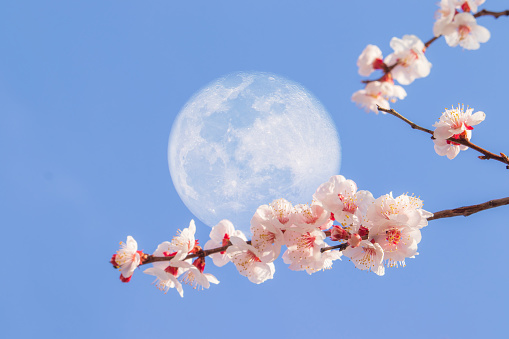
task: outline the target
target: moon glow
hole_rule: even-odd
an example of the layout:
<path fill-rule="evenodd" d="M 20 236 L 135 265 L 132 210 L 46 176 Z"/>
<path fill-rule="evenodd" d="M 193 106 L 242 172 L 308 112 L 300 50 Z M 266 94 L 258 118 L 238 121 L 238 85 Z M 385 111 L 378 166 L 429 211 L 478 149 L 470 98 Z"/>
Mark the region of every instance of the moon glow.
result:
<path fill-rule="evenodd" d="M 338 134 L 330 116 L 320 102 L 299 84 L 273 74 L 257 72 L 238 72 L 214 81 L 198 92 L 188 101 L 175 120 L 170 135 L 168 150 L 169 167 L 173 183 L 183 202 L 196 217 L 209 226 L 214 226 L 222 219 L 229 219 L 236 228 L 249 232 L 250 221 L 258 206 L 283 197 L 294 204 L 311 202 L 312 195 L 320 184 L 327 181 L 331 175 L 339 174 L 340 160 L 340 146 Z"/>

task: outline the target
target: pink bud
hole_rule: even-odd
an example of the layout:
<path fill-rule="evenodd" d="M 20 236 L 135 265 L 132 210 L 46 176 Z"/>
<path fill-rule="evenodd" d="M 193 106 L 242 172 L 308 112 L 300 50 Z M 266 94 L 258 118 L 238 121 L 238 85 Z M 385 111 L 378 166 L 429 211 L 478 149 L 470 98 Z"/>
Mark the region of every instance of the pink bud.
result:
<path fill-rule="evenodd" d="M 362 240 L 361 236 L 358 234 L 352 234 L 349 240 L 348 239 L 348 244 L 353 248 L 357 247 L 359 245 Z"/>
<path fill-rule="evenodd" d="M 331 230 L 331 234 L 330 236 L 331 240 L 336 241 L 337 241 L 350 238 L 349 237 L 349 233 L 346 230 L 339 226 L 335 225 Z"/>

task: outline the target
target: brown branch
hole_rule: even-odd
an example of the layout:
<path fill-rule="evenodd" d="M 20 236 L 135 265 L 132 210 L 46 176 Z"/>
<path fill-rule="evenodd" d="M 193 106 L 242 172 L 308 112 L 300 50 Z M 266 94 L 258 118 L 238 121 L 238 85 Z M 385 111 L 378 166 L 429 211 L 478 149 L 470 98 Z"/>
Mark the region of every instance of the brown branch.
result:
<path fill-rule="evenodd" d="M 436 36 L 432 38 L 425 43 L 424 44 L 424 45 L 426 49 L 435 41 L 443 35 L 438 35 L 440 36 Z"/>
<path fill-rule="evenodd" d="M 337 250 L 341 251 L 345 250 L 348 246 L 349 244 L 345 242 L 345 243 L 340 244 L 338 245 L 327 247 L 322 248 L 321 250 L 322 254 L 323 252 L 335 249 L 339 249 Z"/>
<path fill-rule="evenodd" d="M 388 66 L 384 64 L 384 66 L 382 70 L 384 73 L 382 76 L 377 79 L 371 80 L 362 80 L 361 82 L 366 84 L 371 82 L 378 81 L 386 81 L 387 75 L 391 73 L 391 72 L 399 63 L 400 62 L 396 62 L 396 63 L 390 66 Z"/>
<path fill-rule="evenodd" d="M 506 205 L 509 205 L 509 197 L 498 199 L 488 201 L 480 204 L 462 207 L 457 208 L 448 210 L 443 210 L 435 213 L 432 217 L 428 218 L 428 220 L 433 220 L 452 217 L 456 216 L 460 216 L 462 215 L 466 217 L 484 210 Z"/>
<path fill-rule="evenodd" d="M 500 155 L 495 154 L 473 143 L 469 140 L 463 139 L 457 139 L 452 137 L 447 139 L 452 142 L 466 146 L 475 150 L 484 155 L 480 156 L 479 155 L 479 159 L 486 160 L 492 159 L 506 164 L 506 168 L 509 169 L 509 157 L 503 153 L 500 153 Z M 418 125 L 412 122 L 397 112 L 393 109 L 386 109 L 381 107 L 377 105 L 378 110 L 382 112 L 388 113 L 402 120 L 408 124 L 413 128 L 427 133 L 433 135 L 433 131 L 429 130 Z"/>
<path fill-rule="evenodd" d="M 499 12 L 494 12 L 483 9 L 484 10 L 479 11 L 478 13 L 474 14 L 474 17 L 477 18 L 481 16 L 492 16 L 496 19 L 497 19 L 501 16 L 509 16 L 509 10 L 507 10 Z"/>
<path fill-rule="evenodd" d="M 432 135 L 435 134 L 431 130 L 424 128 L 414 123 L 403 116 L 397 112 L 393 109 L 386 109 L 381 107 L 377 105 L 378 110 L 382 112 L 388 113 L 402 120 L 411 126 L 412 129 L 415 129 L 428 133 Z"/>
<path fill-rule="evenodd" d="M 199 257 L 205 257 L 210 255 L 213 254 L 225 251 L 231 246 L 231 245 L 230 241 L 229 244 L 225 246 L 220 247 L 207 250 L 201 250 L 196 253 L 191 254 L 187 255 L 185 259 L 183 260 L 191 259 Z M 170 261 L 174 256 L 157 257 L 152 255 L 148 255 L 147 259 L 142 261 L 144 262 L 139 265 L 143 265 L 155 262 L 168 261 Z M 247 244 L 251 244 L 251 241 L 247 241 Z"/>

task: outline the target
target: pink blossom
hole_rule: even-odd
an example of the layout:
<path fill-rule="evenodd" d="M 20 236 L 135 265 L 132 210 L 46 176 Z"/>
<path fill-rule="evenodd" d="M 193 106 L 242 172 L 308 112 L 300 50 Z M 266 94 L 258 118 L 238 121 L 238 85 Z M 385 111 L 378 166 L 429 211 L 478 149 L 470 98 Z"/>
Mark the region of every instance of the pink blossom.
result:
<path fill-rule="evenodd" d="M 333 222 L 330 217 L 331 217 L 330 212 L 323 207 L 320 202 L 314 201 L 311 205 L 303 204 L 299 204 L 294 207 L 294 211 L 291 218 L 290 222 L 294 225 L 300 227 L 313 229 L 318 228 L 322 230 L 325 230 L 331 227 Z"/>
<path fill-rule="evenodd" d="M 128 236 L 126 242 L 127 243 L 120 242 L 121 247 L 112 258 L 112 262 L 116 264 L 115 267 L 118 267 L 121 272 L 120 279 L 123 282 L 129 282 L 135 269 L 140 265 L 142 252 L 137 250 L 137 243 L 132 236 Z"/>
<path fill-rule="evenodd" d="M 384 252 L 381 246 L 377 243 L 373 243 L 367 240 L 363 240 L 358 247 L 349 247 L 343 251 L 343 255 L 350 258 L 357 268 L 363 270 L 371 271 L 380 276 L 385 275 L 385 268 L 383 264 L 384 256 Z"/>
<path fill-rule="evenodd" d="M 335 220 L 345 226 L 353 224 L 360 225 L 369 205 L 375 200 L 369 191 L 357 191 L 357 186 L 354 181 L 348 180 L 342 175 L 331 176 L 328 182 L 321 184 L 313 196 L 316 201 L 323 205 L 325 209 L 333 213 Z"/>
<path fill-rule="evenodd" d="M 463 105 L 460 109 L 459 105 L 457 108 L 447 109 L 443 113 L 438 122 L 433 125 L 435 127 L 434 136 L 434 146 L 436 153 L 442 156 L 446 155 L 449 159 L 453 159 L 458 154 L 460 150 L 466 150 L 468 147 L 449 140 L 450 138 L 457 139 L 470 140 L 473 128 L 472 127 L 485 120 L 485 113 L 481 111 L 472 114 L 473 110 L 471 107 L 465 111 Z"/>
<path fill-rule="evenodd" d="M 230 256 L 231 260 L 235 265 L 240 274 L 247 277 L 252 282 L 258 284 L 262 283 L 268 279 L 272 279 L 275 272 L 275 268 L 272 262 L 267 261 L 254 246 L 248 244 L 240 238 L 232 236 L 230 240 L 233 244 L 227 250 L 227 254 Z"/>
<path fill-rule="evenodd" d="M 444 35 L 447 44 L 452 47 L 459 45 L 464 48 L 470 50 L 475 50 L 479 48 L 481 43 L 487 42 L 490 38 L 490 34 L 489 30 L 482 26 L 478 25 L 474 16 L 469 13 L 460 13 L 455 15 L 453 21 L 445 25 L 434 34 L 439 33 Z"/>
<path fill-rule="evenodd" d="M 154 282 L 155 286 L 160 290 L 165 292 L 166 294 L 170 288 L 175 288 L 181 297 L 183 297 L 183 289 L 181 284 L 174 275 L 158 267 L 152 267 L 145 270 L 144 273 L 156 276 L 156 280 Z"/>
<path fill-rule="evenodd" d="M 389 224 L 391 225 L 406 226 L 419 229 L 428 225 L 427 218 L 431 217 L 433 214 L 422 209 L 423 201 L 417 197 L 411 196 L 404 194 L 394 198 L 392 192 L 376 199 L 372 205 L 367 209 L 367 218 L 369 221 L 369 229 L 370 237 L 372 229 L 377 228 L 384 227 Z"/>
<path fill-rule="evenodd" d="M 234 225 L 227 219 L 220 221 L 217 225 L 213 227 L 209 235 L 211 239 L 205 244 L 204 249 L 206 250 L 221 247 L 228 245 L 231 236 L 235 236 L 247 241 L 247 239 L 243 232 L 239 230 L 235 230 Z M 230 261 L 228 256 L 224 250 L 223 252 L 215 253 L 210 255 L 213 261 L 216 266 L 221 267 Z"/>
<path fill-rule="evenodd" d="M 263 205 L 258 208 L 253 217 L 250 224 L 263 224 L 270 223 L 279 229 L 283 230 L 291 225 L 289 223 L 291 215 L 293 211 L 293 207 L 291 203 L 286 200 L 281 198 L 281 199 L 274 200 L 271 204 L 267 205 Z"/>
<path fill-rule="evenodd" d="M 384 108 L 389 108 L 389 101 L 394 102 L 398 99 L 404 99 L 407 95 L 405 90 L 401 86 L 395 85 L 390 81 L 386 81 L 382 82 L 378 81 L 372 81 L 366 85 L 365 89 L 355 92 L 352 96 L 351 100 L 366 110 L 366 112 L 372 111 L 378 114 L 377 105 Z"/>
<path fill-rule="evenodd" d="M 432 65 L 427 59 L 424 54 L 425 47 L 423 42 L 416 35 L 406 35 L 401 39 L 395 37 L 392 38 L 390 44 L 394 51 L 394 52 L 385 58 L 384 63 L 390 66 L 396 64 L 391 73 L 393 78 L 401 84 L 408 85 L 416 79 L 428 76 Z"/>
<path fill-rule="evenodd" d="M 441 0 L 440 4 L 440 8 L 437 12 L 437 20 L 433 27 L 433 32 L 436 37 L 442 35 L 443 29 L 445 26 L 452 22 L 455 15 L 456 14 L 457 0 Z"/>
<path fill-rule="evenodd" d="M 412 258 L 419 253 L 417 253 L 417 245 L 421 240 L 421 233 L 419 229 L 414 227 L 403 226 L 396 224 L 386 224 L 384 225 L 370 230 L 370 238 L 380 245 L 384 252 L 384 260 L 388 267 L 396 267 L 399 265 L 405 266 L 405 258 Z"/>
<path fill-rule="evenodd" d="M 359 57 L 357 63 L 358 68 L 359 66 L 359 74 L 362 76 L 368 76 L 376 69 L 383 69 L 384 65 L 382 53 L 378 46 L 372 45 L 368 45 L 363 51 Z"/>
<path fill-rule="evenodd" d="M 312 231 L 304 228 L 294 227 L 296 228 L 287 229 L 284 235 L 287 247 L 287 251 L 283 255 L 283 259 L 285 263 L 290 265 L 289 268 L 296 271 L 306 270 L 309 275 L 320 270 L 330 268 L 332 265 L 332 261 L 341 258 L 341 252 L 335 251 L 331 254 L 329 251 L 321 253 L 321 249 L 327 245 L 324 241 L 325 237 L 325 233 L 317 229 Z"/>
<path fill-rule="evenodd" d="M 157 261 L 153 263 L 153 267 L 144 270 L 143 273 L 156 276 L 156 280 L 154 282 L 155 286 L 166 294 L 170 288 L 174 288 L 177 290 L 181 297 L 183 297 L 183 291 L 181 283 L 178 281 L 178 277 L 184 273 L 192 266 L 189 261 L 183 261 L 187 255 L 187 252 L 181 250 L 175 253 L 170 252 L 175 248 L 171 243 L 166 241 L 158 245 L 157 249 L 154 251 L 153 256 L 158 257 L 173 257 L 168 261 Z"/>
<path fill-rule="evenodd" d="M 205 258 L 199 257 L 193 263 L 183 275 L 182 274 L 181 281 L 184 283 L 191 286 L 195 289 L 200 289 L 206 288 L 207 290 L 210 286 L 210 283 L 219 284 L 219 282 L 215 276 L 209 273 L 204 273 L 205 263 Z"/>

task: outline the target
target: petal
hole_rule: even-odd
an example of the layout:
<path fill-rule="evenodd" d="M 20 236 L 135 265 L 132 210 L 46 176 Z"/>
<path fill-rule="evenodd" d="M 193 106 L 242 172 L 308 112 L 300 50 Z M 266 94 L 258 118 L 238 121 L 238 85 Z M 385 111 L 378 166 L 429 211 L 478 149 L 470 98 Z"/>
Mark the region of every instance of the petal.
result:
<path fill-rule="evenodd" d="M 481 111 L 478 111 L 467 119 L 467 123 L 469 126 L 473 126 L 476 125 L 485 120 L 485 113 Z"/>
<path fill-rule="evenodd" d="M 483 43 L 487 42 L 490 39 L 491 35 L 489 31 L 489 30 L 482 26 L 477 25 L 474 29 L 473 28 L 472 34 L 476 39 L 478 42 Z"/>
<path fill-rule="evenodd" d="M 205 273 L 204 275 L 210 283 L 217 284 L 219 284 L 219 280 L 213 275 L 208 273 Z"/>

